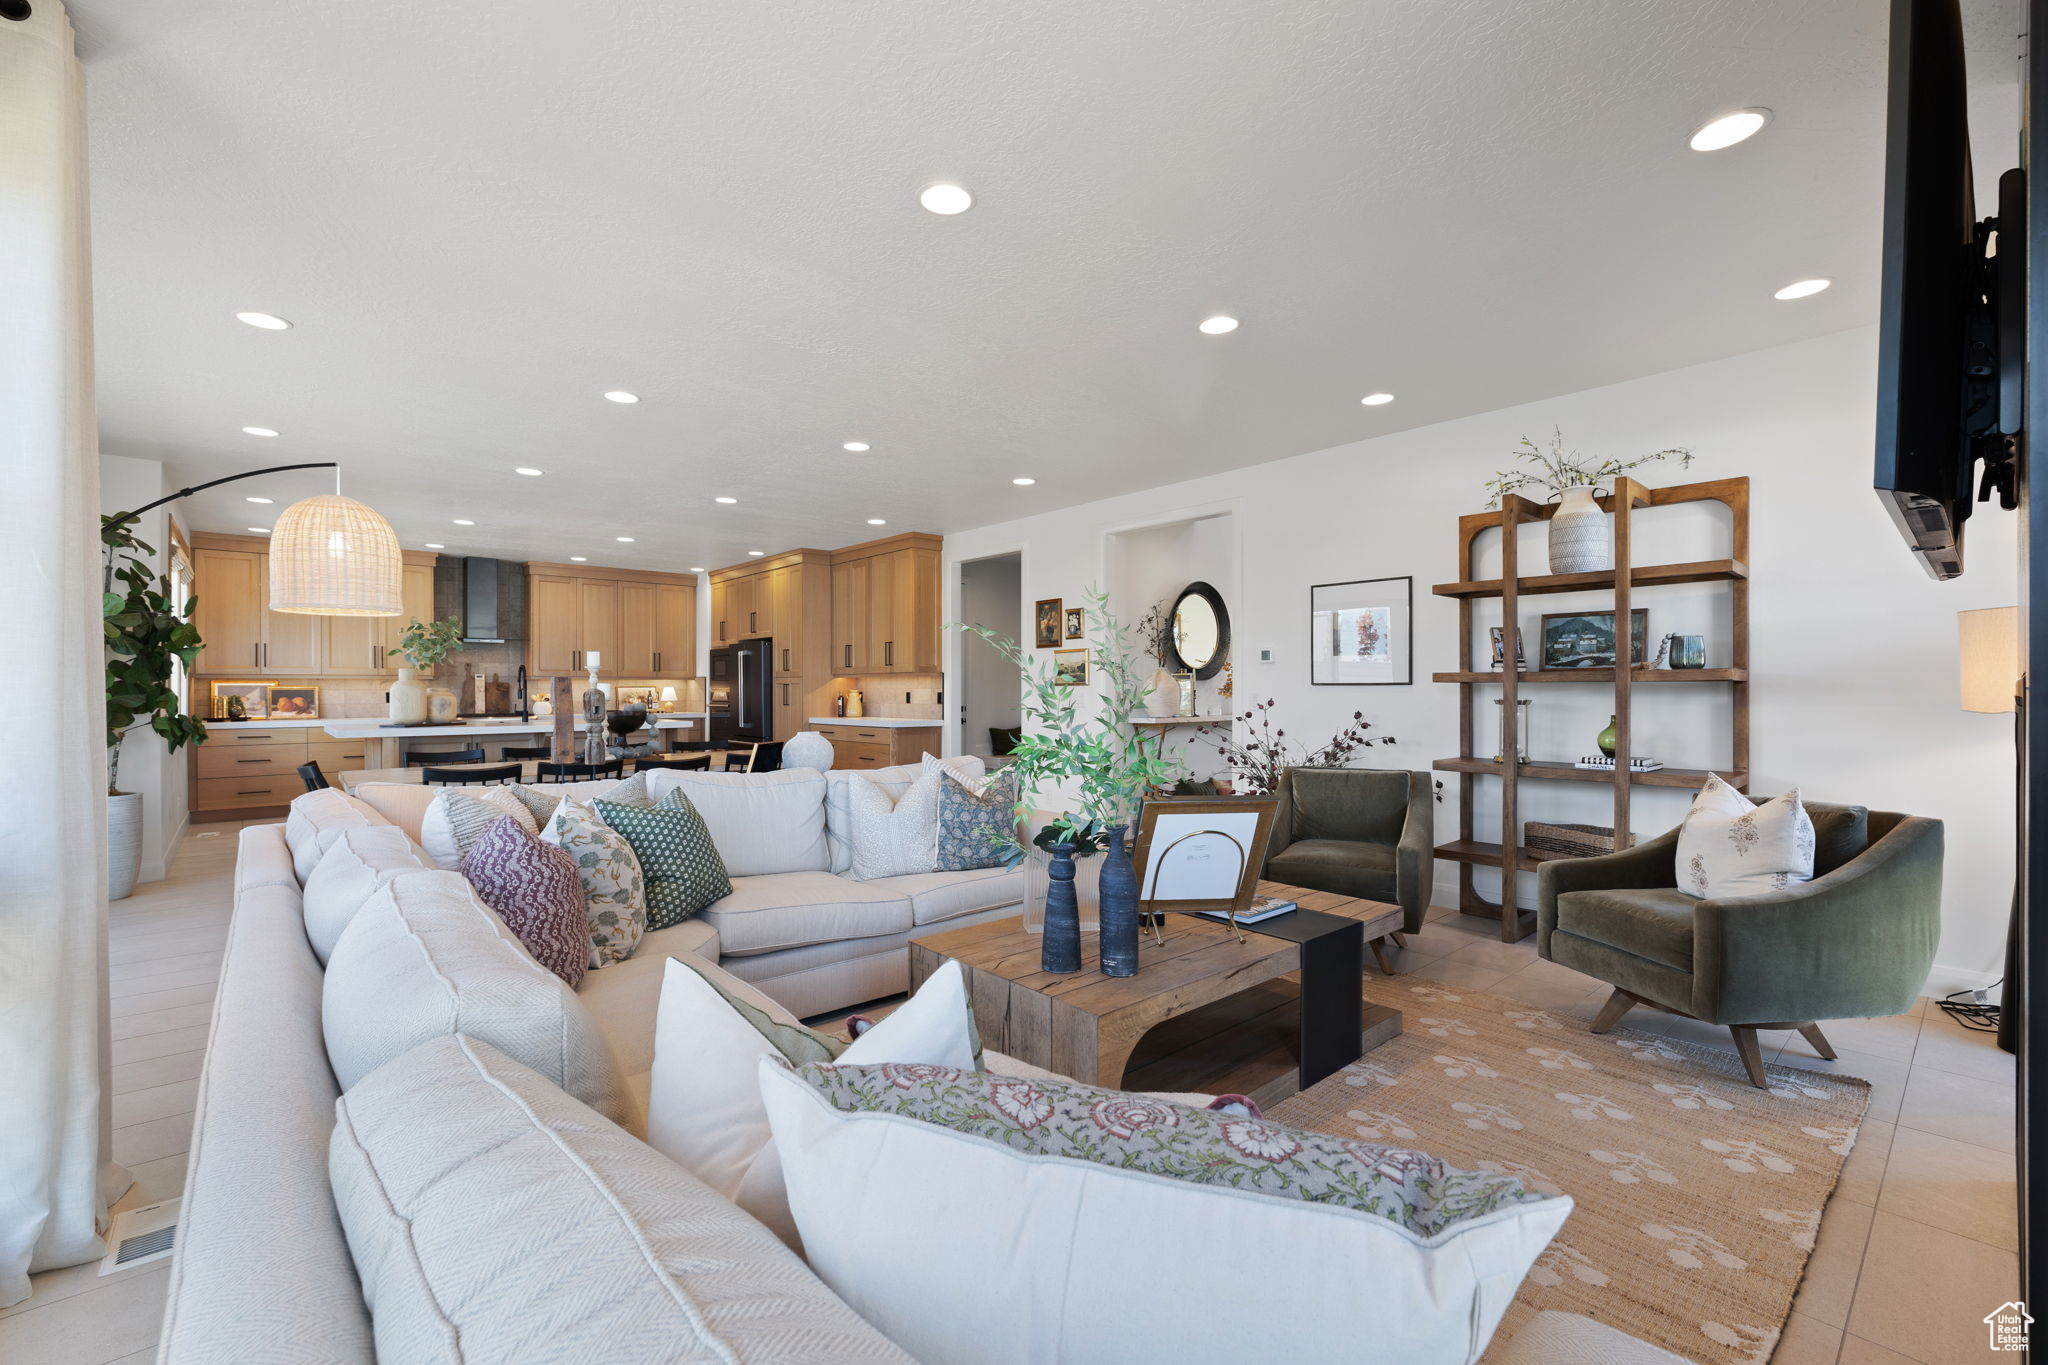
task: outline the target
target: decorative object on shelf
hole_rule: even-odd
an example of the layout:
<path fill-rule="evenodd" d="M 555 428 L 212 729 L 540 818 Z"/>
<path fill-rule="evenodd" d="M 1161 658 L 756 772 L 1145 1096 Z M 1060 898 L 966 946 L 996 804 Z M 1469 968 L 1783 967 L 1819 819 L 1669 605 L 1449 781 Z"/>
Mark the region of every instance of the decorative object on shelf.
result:
<path fill-rule="evenodd" d="M 321 688 L 316 685 L 292 685 L 270 684 L 267 690 L 268 714 L 271 719 L 318 719 L 321 714 Z"/>
<path fill-rule="evenodd" d="M 608 709 L 608 696 L 599 680 L 601 651 L 586 651 L 585 659 L 587 672 L 586 687 L 581 701 L 584 720 L 583 762 L 597 765 L 607 761 L 606 717 Z"/>
<path fill-rule="evenodd" d="M 1610 610 L 1574 613 L 1549 613 L 1541 617 L 1542 667 L 1547 670 L 1614 667 L 1617 658 L 1614 612 Z M 1647 609 L 1637 608 L 1631 611 L 1630 659 L 1632 666 L 1642 666 L 1647 654 Z"/>
<path fill-rule="evenodd" d="M 1035 648 L 1058 648 L 1063 642 L 1064 629 L 1062 599 L 1043 599 L 1037 601 L 1034 608 Z"/>
<path fill-rule="evenodd" d="M 1504 671 L 1504 628 L 1500 626 L 1490 627 L 1491 659 L 1491 667 L 1498 671 Z M 1523 640 L 1518 627 L 1515 633 L 1515 663 L 1518 671 L 1527 668 Z"/>
<path fill-rule="evenodd" d="M 1348 724 L 1323 745 L 1311 751 L 1287 738 L 1284 728 L 1274 728 L 1272 712 L 1276 704 L 1271 698 L 1234 717 L 1229 728 L 1206 725 L 1197 728 L 1195 737 L 1213 743 L 1227 767 L 1236 774 L 1235 788 L 1245 796 L 1258 796 L 1277 791 L 1282 771 L 1288 767 L 1339 768 L 1349 766 L 1351 759 L 1363 749 L 1397 743 L 1393 736 L 1367 736 L 1372 724 L 1363 720 L 1362 712 L 1355 711 Z M 1250 733 L 1244 741 L 1236 738 L 1236 727 L 1242 724 Z"/>
<path fill-rule="evenodd" d="M 1528 699 L 1518 699 L 1516 734 L 1517 763 L 1529 762 L 1529 720 L 1532 701 Z M 1497 742 L 1493 762 L 1503 763 L 1506 750 L 1505 727 L 1505 699 L 1495 697 L 1494 702 L 1497 709 Z"/>
<path fill-rule="evenodd" d="M 1234 663 L 1227 660 L 1224 666 L 1222 680 L 1217 689 L 1217 699 L 1227 701 L 1234 697 Z"/>
<path fill-rule="evenodd" d="M 429 714 L 428 689 L 418 677 L 414 667 L 401 665 L 398 670 L 397 676 L 387 689 L 387 718 L 389 724 L 397 726 L 415 726 L 427 723 Z"/>
<path fill-rule="evenodd" d="M 1635 836 L 1629 833 L 1619 845 L 1616 841 L 1616 831 L 1611 827 L 1588 824 L 1561 824 L 1527 821 L 1524 825 L 1523 846 L 1529 850 L 1565 857 L 1594 857 L 1635 845 Z"/>
<path fill-rule="evenodd" d="M 1158 924 L 1166 913 L 1226 912 L 1241 943 L 1234 916 L 1252 903 L 1279 805 L 1277 796 L 1244 799 L 1221 795 L 1148 803 L 1141 814 L 1135 853 L 1138 905 L 1159 938 Z"/>
<path fill-rule="evenodd" d="M 1065 687 L 1086 686 L 1089 676 L 1089 651 L 1085 649 L 1060 649 L 1054 653 L 1054 684 Z"/>
<path fill-rule="evenodd" d="M 447 725 L 457 723 L 460 719 L 459 696 L 451 689 L 439 686 L 426 688 L 427 723 L 434 725 Z"/>
<path fill-rule="evenodd" d="M 1669 664 L 1673 670 L 1698 670 L 1706 668 L 1706 641 L 1703 635 L 1694 634 L 1673 636 Z"/>
<path fill-rule="evenodd" d="M 834 700 L 834 717 L 843 718 L 848 714 L 846 694 L 839 694 Z"/>
<path fill-rule="evenodd" d="M 269 716 L 269 683 L 261 681 L 231 681 L 215 680 L 209 683 L 212 714 L 216 717 L 232 720 L 265 719 Z"/>
<path fill-rule="evenodd" d="M 1106 841 L 1099 882 L 1100 912 L 1098 957 L 1101 973 L 1113 977 L 1127 977 L 1137 974 L 1139 947 L 1138 882 L 1125 842 L 1126 826 L 1113 824 L 1104 830 Z"/>
<path fill-rule="evenodd" d="M 203 720 L 186 712 L 175 681 L 180 668 L 190 672 L 202 647 L 200 635 L 190 621 L 197 599 L 178 604 L 169 598 L 170 579 L 153 574 L 144 557 L 155 550 L 132 533 L 137 513 L 103 518 L 101 532 L 103 567 L 103 646 L 108 808 L 108 899 L 119 900 L 131 894 L 140 870 L 144 814 L 141 796 L 118 791 L 119 754 L 127 733 L 145 724 L 166 743 L 166 752 L 174 753 L 186 743 L 204 744 L 208 735 Z"/>
<path fill-rule="evenodd" d="M 462 627 L 459 618 L 451 616 L 443 620 L 423 622 L 414 617 L 399 635 L 399 643 L 387 651 L 387 655 L 400 655 L 406 660 L 387 693 L 388 723 L 395 725 L 421 725 L 434 720 L 432 694 L 426 685 L 443 659 L 462 648 Z M 450 706 L 441 724 L 453 719 L 458 707 Z"/>
<path fill-rule="evenodd" d="M 1618 766 L 1616 758 L 1612 754 L 1584 755 L 1573 764 L 1575 768 L 1584 770 L 1614 772 Z M 1663 770 L 1665 764 L 1660 760 L 1649 757 L 1631 757 L 1628 767 L 1629 772 L 1651 772 Z"/>
<path fill-rule="evenodd" d="M 1611 713 L 1608 725 L 1597 735 L 1597 743 L 1601 753 L 1610 759 L 1614 757 L 1617 743 L 1617 716 Z"/>
<path fill-rule="evenodd" d="M 830 741 L 814 730 L 804 730 L 791 737 L 784 745 L 781 766 L 786 769 L 807 768 L 823 772 L 831 769 L 835 760 L 835 751 Z"/>
<path fill-rule="evenodd" d="M 1312 585 L 1310 608 L 1310 658 L 1312 685 L 1409 685 L 1412 681 L 1412 577 L 1400 577 Z"/>
<path fill-rule="evenodd" d="M 605 757 L 615 759 L 638 758 L 652 753 L 656 750 L 655 736 L 651 731 L 646 740 L 639 743 L 631 743 L 630 736 L 646 728 L 648 714 L 644 706 L 635 704 L 607 711 L 605 723 L 609 736 Z"/>
<path fill-rule="evenodd" d="M 645 711 L 652 712 L 657 709 L 657 689 L 649 687 L 622 687 L 615 690 L 614 697 L 619 706 L 639 706 Z"/>
<path fill-rule="evenodd" d="M 1206 582 L 1196 581 L 1188 584 L 1176 598 L 1171 608 L 1165 640 L 1169 666 L 1205 680 L 1214 676 L 1221 670 L 1231 644 L 1230 621 L 1228 611 L 1218 591 Z"/>
<path fill-rule="evenodd" d="M 673 686 L 663 686 L 660 690 L 657 707 L 658 711 L 662 713 L 673 713 L 676 709 L 678 698 L 677 689 Z"/>
<path fill-rule="evenodd" d="M 1176 714 L 1179 704 L 1179 689 L 1175 676 L 1162 667 L 1154 670 L 1149 681 L 1149 689 L 1144 700 L 1144 709 L 1151 717 L 1163 718 Z"/>
<path fill-rule="evenodd" d="M 845 706 L 844 715 L 849 718 L 860 718 L 864 716 L 864 692 L 857 689 L 849 692 L 844 696 Z"/>
<path fill-rule="evenodd" d="M 1604 456 L 1597 461 L 1563 446 L 1561 430 L 1555 428 L 1548 452 L 1524 435 L 1513 456 L 1534 468 L 1500 471 L 1486 483 L 1489 509 L 1499 508 L 1503 496 L 1540 488 L 1560 501 L 1548 527 L 1550 572 L 1554 574 L 1605 571 L 1614 568 L 1612 527 L 1595 500 L 1601 485 L 1645 465 L 1676 457 L 1681 467 L 1689 466 L 1694 456 L 1688 448 L 1668 448 L 1627 462 Z"/>
<path fill-rule="evenodd" d="M 551 694 L 546 692 L 536 693 L 532 701 L 531 708 L 532 714 L 537 717 L 550 717 L 554 714 Z"/>
<path fill-rule="evenodd" d="M 1198 715 L 1195 674 L 1183 673 L 1173 677 L 1176 687 L 1178 703 L 1175 715 L 1182 718 L 1191 718 Z"/>
<path fill-rule="evenodd" d="M 1085 608 L 1073 607 L 1064 609 L 1064 636 L 1066 640 L 1076 640 L 1085 638 Z"/>

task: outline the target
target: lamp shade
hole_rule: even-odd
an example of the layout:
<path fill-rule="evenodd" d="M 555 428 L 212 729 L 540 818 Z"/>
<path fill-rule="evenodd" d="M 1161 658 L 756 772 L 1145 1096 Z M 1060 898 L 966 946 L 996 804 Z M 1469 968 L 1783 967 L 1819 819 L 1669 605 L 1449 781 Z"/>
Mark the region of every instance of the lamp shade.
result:
<path fill-rule="evenodd" d="M 1963 710 L 1987 713 L 2008 713 L 2014 711 L 2020 675 L 2019 608 L 2003 607 L 1959 612 L 1961 706 Z"/>
<path fill-rule="evenodd" d="M 665 686 L 660 689 L 659 701 L 666 703 L 675 703 L 678 699 L 677 689 L 673 686 Z"/>
<path fill-rule="evenodd" d="M 401 551 L 393 528 L 371 507 L 337 494 L 322 494 L 291 505 L 276 519 L 269 542 L 270 611 L 335 616 L 397 616 L 403 614 Z"/>

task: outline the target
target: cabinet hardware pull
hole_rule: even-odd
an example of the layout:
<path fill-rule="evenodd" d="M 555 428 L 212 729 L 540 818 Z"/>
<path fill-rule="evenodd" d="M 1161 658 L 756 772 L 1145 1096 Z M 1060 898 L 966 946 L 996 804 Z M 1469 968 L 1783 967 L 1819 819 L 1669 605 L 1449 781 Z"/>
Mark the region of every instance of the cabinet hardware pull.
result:
<path fill-rule="evenodd" d="M 237 764 L 259 764 L 268 762 L 270 760 L 263 758 L 258 759 L 236 760 Z"/>
<path fill-rule="evenodd" d="M 245 796 L 252 795 L 270 795 L 271 793 L 266 789 L 260 789 L 255 791 L 238 791 L 236 795 L 241 795 Z"/>
<path fill-rule="evenodd" d="M 845 656 L 845 667 L 850 669 L 853 664 L 853 645 L 849 643 L 844 646 Z"/>
<path fill-rule="evenodd" d="M 893 641 L 885 641 L 884 650 L 884 660 L 885 666 L 893 667 Z"/>

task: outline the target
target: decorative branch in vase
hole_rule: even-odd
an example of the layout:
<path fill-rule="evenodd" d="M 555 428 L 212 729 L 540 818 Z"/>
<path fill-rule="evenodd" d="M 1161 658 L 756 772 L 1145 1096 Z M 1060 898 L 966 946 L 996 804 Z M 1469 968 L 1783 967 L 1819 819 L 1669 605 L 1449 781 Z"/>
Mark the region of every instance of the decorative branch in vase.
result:
<path fill-rule="evenodd" d="M 402 655 L 409 666 L 402 666 L 388 692 L 390 723 L 396 725 L 418 725 L 428 720 L 427 687 L 420 675 L 430 679 L 441 662 L 450 654 L 460 650 L 462 643 L 462 624 L 459 618 L 452 616 L 441 621 L 423 622 L 414 617 L 400 634 L 398 646 L 388 650 L 387 655 Z"/>
<path fill-rule="evenodd" d="M 1677 446 L 1625 461 L 1610 456 L 1597 459 L 1565 448 L 1560 429 L 1555 427 L 1548 451 L 1524 435 L 1513 456 L 1531 467 L 1500 471 L 1483 486 L 1489 491 L 1488 510 L 1499 508 L 1503 496 L 1540 489 L 1560 504 L 1548 527 L 1549 570 L 1554 574 L 1607 571 L 1614 568 L 1611 524 L 1594 499 L 1616 477 L 1650 464 L 1674 458 L 1683 469 L 1695 459 L 1691 449 Z"/>
<path fill-rule="evenodd" d="M 1212 743 L 1229 769 L 1235 773 L 1236 791 L 1247 796 L 1277 792 L 1282 772 L 1289 767 L 1336 768 L 1350 766 L 1351 760 L 1364 749 L 1398 743 L 1394 736 L 1367 734 L 1374 727 L 1355 711 L 1349 723 L 1313 751 L 1288 738 L 1285 729 L 1274 726 L 1275 703 L 1271 698 L 1234 717 L 1231 727 L 1203 726 L 1196 728 L 1195 737 Z M 1237 739 L 1236 728 L 1241 724 L 1248 732 L 1245 739 Z"/>

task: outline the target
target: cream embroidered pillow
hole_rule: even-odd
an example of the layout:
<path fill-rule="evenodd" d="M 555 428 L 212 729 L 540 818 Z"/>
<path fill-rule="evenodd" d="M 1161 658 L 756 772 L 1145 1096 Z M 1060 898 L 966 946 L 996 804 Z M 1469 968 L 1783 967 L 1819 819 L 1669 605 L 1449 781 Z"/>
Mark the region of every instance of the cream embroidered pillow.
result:
<path fill-rule="evenodd" d="M 848 875 L 855 881 L 931 872 L 937 868 L 939 801 L 944 769 L 934 764 L 897 800 L 883 785 L 867 780 L 866 773 L 851 773 L 848 788 L 851 829 L 852 862 Z"/>
<path fill-rule="evenodd" d="M 465 788 L 447 788 L 437 792 L 422 819 L 420 844 L 436 867 L 452 871 L 458 870 L 463 857 L 499 818 L 510 815 L 526 833 L 538 836 L 538 824 L 528 807 L 506 786 L 481 785 Z"/>
<path fill-rule="evenodd" d="M 1816 844 L 1814 827 L 1796 788 L 1757 806 L 1714 774 L 1709 776 L 1680 829 L 1676 855 L 1680 889 L 1698 898 L 1722 899 L 1766 894 L 1812 880 Z"/>

